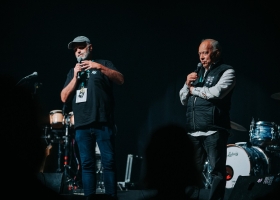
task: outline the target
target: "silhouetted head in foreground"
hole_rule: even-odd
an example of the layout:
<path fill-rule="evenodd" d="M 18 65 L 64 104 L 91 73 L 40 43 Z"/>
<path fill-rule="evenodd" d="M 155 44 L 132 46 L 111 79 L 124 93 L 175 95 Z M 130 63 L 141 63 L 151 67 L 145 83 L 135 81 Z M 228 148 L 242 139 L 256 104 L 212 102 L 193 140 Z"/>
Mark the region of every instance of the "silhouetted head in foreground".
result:
<path fill-rule="evenodd" d="M 172 124 L 168 124 L 160 127 L 156 129 L 151 133 L 151 137 L 149 142 L 146 148 L 145 154 L 146 164 L 146 175 L 144 179 L 145 185 L 150 189 L 154 189 L 158 190 L 158 194 L 163 193 L 165 194 L 170 193 L 174 193 L 174 191 L 179 191 L 183 193 L 187 186 L 191 186 L 199 185 L 200 176 L 197 171 L 194 160 L 194 147 L 188 135 L 186 130 L 182 127 L 178 125 Z"/>
<path fill-rule="evenodd" d="M 1 127 L 2 139 L 1 141 L 5 150 L 2 153 L 2 158 L 6 165 L 6 169 L 10 172 L 2 175 L 4 180 L 5 180 L 4 189 L 10 195 L 15 198 L 17 197 L 22 198 L 32 198 L 49 199 L 55 197 L 55 199 L 62 199 L 61 196 L 45 186 L 36 178 L 45 156 L 45 145 L 41 137 L 41 129 L 39 121 L 40 118 L 39 103 L 34 97 L 31 91 L 25 87 L 16 85 L 16 82 L 12 76 L 0 74 L 0 83 L 3 89 L 1 98 L 0 107 Z"/>
<path fill-rule="evenodd" d="M 0 105 L 1 109 L 1 116 L 2 142 L 8 147 L 4 154 L 6 161 L 9 165 L 10 170 L 16 169 L 21 173 L 36 173 L 38 170 L 44 158 L 45 148 L 41 139 L 41 131 L 39 125 L 39 105 L 32 95 L 32 93 L 26 88 L 22 86 L 17 86 L 13 77 L 6 75 L 1 75 L 1 81 L 3 96 L 1 96 L 1 101 Z"/>

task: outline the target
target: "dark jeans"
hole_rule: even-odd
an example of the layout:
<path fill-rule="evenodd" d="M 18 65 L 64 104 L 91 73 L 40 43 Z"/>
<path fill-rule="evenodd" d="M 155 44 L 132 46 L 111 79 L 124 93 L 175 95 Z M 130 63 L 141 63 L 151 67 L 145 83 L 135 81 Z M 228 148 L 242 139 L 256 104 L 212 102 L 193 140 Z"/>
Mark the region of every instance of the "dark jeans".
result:
<path fill-rule="evenodd" d="M 191 137 L 196 149 L 196 153 L 195 157 L 196 161 L 200 174 L 202 173 L 206 159 L 208 158 L 212 170 L 211 173 L 212 180 L 211 189 L 209 196 L 209 200 L 218 200 L 216 199 L 222 200 L 224 196 L 225 191 L 226 179 L 226 169 L 227 147 L 227 142 L 229 134 L 225 131 L 218 131 L 218 132 L 208 136 Z"/>
<path fill-rule="evenodd" d="M 115 153 L 115 130 L 113 126 L 109 126 L 105 124 L 93 124 L 88 126 L 78 127 L 75 132 L 76 133 L 75 138 L 76 139 L 80 155 L 82 171 L 82 180 L 83 184 L 84 194 L 86 196 L 92 195 L 96 193 L 96 162 L 95 147 L 97 142 L 100 151 L 101 157 L 101 162 L 103 169 L 104 184 L 105 188 L 105 193 L 113 197 L 117 196 L 116 168 Z"/>

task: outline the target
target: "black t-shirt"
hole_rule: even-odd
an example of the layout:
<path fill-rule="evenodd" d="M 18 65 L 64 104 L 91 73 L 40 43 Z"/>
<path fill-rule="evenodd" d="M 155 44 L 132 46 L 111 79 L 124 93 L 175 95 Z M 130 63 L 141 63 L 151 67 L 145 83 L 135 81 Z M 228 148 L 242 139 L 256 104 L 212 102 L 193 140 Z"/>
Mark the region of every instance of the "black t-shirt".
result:
<path fill-rule="evenodd" d="M 80 126 L 87 125 L 94 122 L 110 123 L 110 124 L 114 123 L 114 119 L 113 115 L 114 109 L 113 84 L 113 82 L 104 74 L 100 70 L 94 69 L 90 69 L 89 78 L 87 80 L 86 76 L 82 76 L 79 80 L 76 88 L 72 96 L 72 99 L 70 98 L 68 103 L 72 100 L 72 107 L 74 116 L 75 126 L 74 124 L 75 129 Z M 76 103 L 76 91 L 81 88 L 82 84 L 84 84 L 84 87 L 87 88 L 87 98 L 85 102 Z M 111 61 L 98 59 L 93 61 L 99 63 L 109 68 L 118 71 L 114 66 Z M 66 87 L 72 79 L 74 74 L 74 67 L 68 73 L 66 81 L 63 87 Z"/>

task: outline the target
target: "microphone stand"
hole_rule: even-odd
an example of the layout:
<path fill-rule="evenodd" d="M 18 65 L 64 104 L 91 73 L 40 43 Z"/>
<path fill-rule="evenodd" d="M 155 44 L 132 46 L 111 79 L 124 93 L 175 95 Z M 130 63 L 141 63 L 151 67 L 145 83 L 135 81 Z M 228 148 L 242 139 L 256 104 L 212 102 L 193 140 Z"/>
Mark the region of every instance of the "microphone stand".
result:
<path fill-rule="evenodd" d="M 16 85 L 16 86 L 20 84 L 19 83 L 24 79 L 21 79 Z"/>
<path fill-rule="evenodd" d="M 25 77 L 18 81 L 17 85 L 16 83 L 16 86 L 19 85 L 19 82 L 20 84 L 23 80 L 27 80 Z"/>
<path fill-rule="evenodd" d="M 26 81 L 30 79 L 38 76 L 37 72 L 34 72 L 34 73 L 28 76 L 24 77 L 18 81 L 16 85 L 14 86 L 17 86 L 25 80 L 25 82 L 29 83 L 30 82 Z M 35 96 L 37 93 L 38 87 L 39 89 L 42 84 L 42 83 L 35 82 L 34 86 L 33 90 L 34 89 L 31 93 L 33 98 L 37 98 Z"/>
<path fill-rule="evenodd" d="M 20 79 L 16 85 L 16 86 L 24 80 L 27 80 L 34 77 L 38 76 L 38 74 L 39 73 L 35 72 L 32 74 L 27 76 L 22 78 L 23 79 Z"/>
<path fill-rule="evenodd" d="M 34 94 L 33 92 L 34 95 L 37 94 L 37 90 L 41 87 L 42 83 L 35 82 L 34 87 Z"/>

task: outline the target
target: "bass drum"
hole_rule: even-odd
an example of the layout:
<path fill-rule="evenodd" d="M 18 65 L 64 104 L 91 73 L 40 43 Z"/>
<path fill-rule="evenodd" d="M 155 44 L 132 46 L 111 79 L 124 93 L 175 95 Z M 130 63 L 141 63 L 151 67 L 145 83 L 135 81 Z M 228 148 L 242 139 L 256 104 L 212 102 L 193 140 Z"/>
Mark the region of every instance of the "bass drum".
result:
<path fill-rule="evenodd" d="M 226 188 L 233 188 L 237 180 L 238 176 L 254 176 L 265 175 L 269 174 L 269 160 L 267 156 L 263 151 L 262 149 L 256 146 L 251 146 L 246 144 L 248 143 L 245 142 L 241 142 L 233 144 L 228 144 L 227 146 L 227 150 L 226 173 L 227 173 L 226 180 Z"/>

